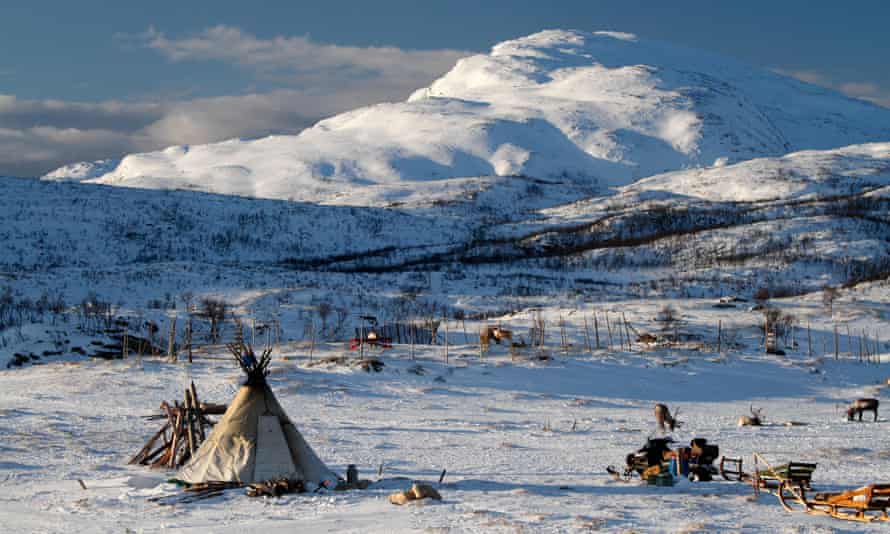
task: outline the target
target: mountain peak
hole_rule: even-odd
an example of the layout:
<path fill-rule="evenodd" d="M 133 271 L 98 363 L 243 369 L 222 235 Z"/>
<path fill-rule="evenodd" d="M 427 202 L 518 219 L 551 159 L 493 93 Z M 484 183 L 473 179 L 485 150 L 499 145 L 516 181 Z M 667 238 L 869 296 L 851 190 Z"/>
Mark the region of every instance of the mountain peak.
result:
<path fill-rule="evenodd" d="M 547 30 L 497 44 L 490 53 L 462 58 L 449 72 L 404 102 L 370 106 L 332 117 L 294 136 L 277 136 L 251 141 L 235 141 L 126 156 L 116 168 L 96 179 L 100 182 L 143 187 L 188 188 L 252 196 L 309 200 L 357 186 L 490 175 L 519 175 L 578 184 L 588 189 L 622 185 L 656 173 L 781 155 L 801 149 L 828 149 L 857 143 L 890 140 L 890 111 L 717 55 L 610 31 Z M 65 170 L 52 173 L 57 179 Z"/>

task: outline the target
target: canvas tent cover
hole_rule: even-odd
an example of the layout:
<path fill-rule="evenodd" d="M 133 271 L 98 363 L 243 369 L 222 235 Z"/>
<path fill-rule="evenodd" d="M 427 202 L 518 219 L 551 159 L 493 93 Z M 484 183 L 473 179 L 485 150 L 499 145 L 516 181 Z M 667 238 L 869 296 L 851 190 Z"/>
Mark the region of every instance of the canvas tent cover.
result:
<path fill-rule="evenodd" d="M 337 477 L 317 456 L 284 412 L 268 385 L 264 381 L 261 385 L 243 385 L 227 410 L 195 455 L 179 472 L 178 478 L 189 483 L 216 481 L 232 481 L 246 483 L 253 483 L 281 477 L 300 480 L 320 485 L 326 481 L 336 482 Z"/>

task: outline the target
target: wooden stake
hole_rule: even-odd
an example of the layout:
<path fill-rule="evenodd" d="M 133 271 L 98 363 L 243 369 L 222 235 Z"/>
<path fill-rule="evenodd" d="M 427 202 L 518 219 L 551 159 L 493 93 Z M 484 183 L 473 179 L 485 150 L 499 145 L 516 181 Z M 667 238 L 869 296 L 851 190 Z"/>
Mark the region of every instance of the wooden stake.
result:
<path fill-rule="evenodd" d="M 860 335 L 859 338 L 859 363 L 862 363 L 862 335 Z"/>
<path fill-rule="evenodd" d="M 193 409 L 191 399 L 190 390 L 186 388 L 184 397 L 185 421 L 185 425 L 188 442 L 188 448 L 190 457 L 194 455 L 196 442 L 194 432 Z"/>
<path fill-rule="evenodd" d="M 186 327 L 186 339 L 188 362 L 193 364 L 192 334 L 192 319 L 189 315 Z"/>
<path fill-rule="evenodd" d="M 483 333 L 487 327 L 484 323 L 480 328 L 479 345 L 479 347 L 480 361 L 484 359 L 484 352 Z"/>
<path fill-rule="evenodd" d="M 360 335 L 359 345 L 360 351 L 360 360 L 363 361 L 364 359 L 364 344 L 366 335 L 365 332 L 364 318 L 361 318 Z M 314 344 L 314 320 L 313 322 L 313 346 Z M 310 360 L 311 358 L 311 352 L 310 354 Z"/>
<path fill-rule="evenodd" d="M 627 338 L 627 353 L 634 349 L 633 348 L 632 341 L 630 335 L 630 325 L 627 321 L 627 315 L 624 314 L 624 312 L 621 312 L 621 320 L 624 321 L 624 330 L 625 338 Z"/>
<path fill-rule="evenodd" d="M 717 345 L 717 351 L 719 355 L 722 351 L 722 320 L 718 320 Z"/>
<path fill-rule="evenodd" d="M 175 349 L 176 322 L 176 318 L 174 316 L 168 327 L 168 344 L 167 355 L 170 362 L 175 363 L 177 362 L 177 357 Z"/>
<path fill-rule="evenodd" d="M 839 360 L 839 341 L 838 328 L 836 324 L 834 326 L 834 346 L 835 360 Z"/>
<path fill-rule="evenodd" d="M 608 332 L 608 349 L 610 352 L 612 351 L 613 343 L 611 324 L 610 324 L 608 312 L 605 312 L 605 320 Z"/>
<path fill-rule="evenodd" d="M 448 321 L 446 317 L 443 317 L 444 324 L 445 328 L 444 345 L 445 355 L 445 361 L 447 365 L 449 361 L 449 334 Z"/>
<path fill-rule="evenodd" d="M 193 380 L 190 384 L 190 391 L 196 417 L 198 423 L 197 428 L 199 437 L 202 443 L 205 439 L 204 426 L 204 418 L 199 400 L 196 392 L 196 388 Z"/>
<path fill-rule="evenodd" d="M 309 360 L 312 361 L 315 342 L 315 338 L 314 319 L 310 322 L 311 326 L 311 333 L 310 331 L 311 337 L 309 355 Z M 363 340 L 361 340 L 360 343 L 361 348 L 363 349 Z M 362 361 L 363 359 L 363 353 L 362 355 Z"/>
<path fill-rule="evenodd" d="M 807 328 L 808 350 L 809 357 L 813 356 L 812 340 L 811 331 L 811 327 L 810 322 L 808 319 Z"/>
<path fill-rule="evenodd" d="M 794 350 L 796 346 L 795 333 L 795 326 L 794 322 L 792 322 L 791 327 L 791 349 Z"/>
<path fill-rule="evenodd" d="M 157 433 L 153 435 L 142 449 L 128 461 L 128 464 L 137 464 L 142 462 L 147 459 L 147 456 L 155 442 L 164 435 L 167 428 L 169 428 L 169 423 L 165 423 L 161 429 Z"/>
<path fill-rule="evenodd" d="M 182 426 L 182 411 L 177 402 L 176 406 L 178 410 L 172 430 L 172 442 L 170 448 L 170 455 L 168 465 L 168 467 L 172 468 L 176 467 L 176 457 L 177 449 L 180 444 L 179 440 Z"/>
<path fill-rule="evenodd" d="M 591 342 L 589 328 L 588 319 L 586 315 L 584 315 L 585 339 L 585 344 L 588 352 L 592 355 L 593 352 Z"/>
<path fill-rule="evenodd" d="M 600 338 L 599 334 L 598 325 L 597 313 L 598 312 L 594 311 L 594 320 L 595 340 L 596 348 L 598 351 L 601 347 L 600 346 Z"/>

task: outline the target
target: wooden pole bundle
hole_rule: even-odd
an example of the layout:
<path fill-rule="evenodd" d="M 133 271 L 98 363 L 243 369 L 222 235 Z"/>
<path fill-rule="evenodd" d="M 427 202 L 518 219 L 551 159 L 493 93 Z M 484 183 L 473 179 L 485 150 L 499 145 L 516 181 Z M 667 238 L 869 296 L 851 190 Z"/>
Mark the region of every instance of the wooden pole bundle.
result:
<path fill-rule="evenodd" d="M 205 417 L 210 414 L 223 414 L 228 406 L 213 404 L 203 404 L 198 401 L 194 382 L 185 390 L 184 402 L 174 401 L 172 406 L 165 401 L 161 403 L 162 415 L 147 416 L 147 420 L 165 419 L 163 426 L 152 436 L 141 450 L 129 460 L 130 464 L 148 465 L 154 468 L 178 468 L 185 464 L 196 452 L 206 438 L 205 428 L 210 427 L 215 423 Z"/>

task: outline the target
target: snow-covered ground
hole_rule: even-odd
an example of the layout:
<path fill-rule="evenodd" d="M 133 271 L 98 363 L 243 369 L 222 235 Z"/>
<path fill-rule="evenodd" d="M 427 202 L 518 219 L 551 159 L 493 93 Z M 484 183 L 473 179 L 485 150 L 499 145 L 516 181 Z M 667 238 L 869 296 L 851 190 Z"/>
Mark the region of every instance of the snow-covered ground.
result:
<path fill-rule="evenodd" d="M 451 323 L 447 363 L 444 346 L 418 346 L 413 361 L 410 346 L 398 345 L 380 355 L 386 365 L 381 373 L 367 373 L 352 367 L 310 364 L 307 343 L 285 342 L 277 352 L 269 380 L 283 406 L 322 458 L 341 474 L 351 462 L 372 480 L 383 463 L 383 481 L 365 491 L 301 495 L 257 501 L 234 489 L 220 498 L 164 508 L 147 499 L 177 491 L 164 481 L 176 473 L 125 465 L 157 426 L 143 420 L 163 400 L 174 400 L 193 379 L 204 401 L 229 402 L 242 377 L 221 348 L 208 350 L 195 364 L 172 364 L 149 358 L 108 361 L 84 358 L 53 359 L 2 373 L 1 411 L 0 522 L 12 531 L 152 532 L 172 529 L 195 532 L 282 531 L 335 528 L 346 532 L 563 532 L 584 531 L 709 532 L 713 531 L 778 532 L 858 531 L 860 526 L 783 511 L 772 495 L 753 499 L 748 485 L 723 481 L 681 484 L 669 489 L 615 481 L 604 471 L 657 432 L 651 411 L 655 402 L 667 402 L 685 424 L 673 435 L 679 443 L 701 436 L 719 445 L 723 454 L 749 459 L 755 451 L 774 461 L 816 461 L 815 487 L 833 489 L 882 481 L 889 456 L 885 411 L 878 422 L 846 423 L 842 406 L 860 396 L 880 397 L 890 371 L 886 364 L 859 363 L 857 338 L 841 333 L 839 361 L 833 358 L 833 325 L 841 323 L 869 335 L 872 349 L 886 359 L 890 350 L 880 338 L 890 319 L 887 284 L 868 284 L 837 299 L 830 316 L 817 295 L 774 303 L 796 319 L 795 345 L 786 358 L 761 354 L 758 313 L 744 308 L 715 308 L 710 300 L 647 301 L 634 300 L 543 311 L 550 332 L 546 350 L 554 359 L 539 362 L 527 348 L 515 359 L 497 345 L 481 360 L 473 336 L 482 322 Z M 622 312 L 636 331 L 660 332 L 657 307 L 667 304 L 675 307 L 684 344 L 653 349 L 634 342 L 630 351 L 619 349 L 617 328 L 611 351 L 603 321 L 606 311 L 615 323 Z M 392 506 L 385 497 L 416 479 L 435 483 L 444 468 L 443 502 Z M 739 428 L 735 423 L 753 405 L 765 410 L 767 426 Z M 588 351 L 583 319 L 587 316 L 592 345 L 592 313 L 599 313 L 602 349 Z M 526 313 L 495 319 L 524 337 L 534 314 Z M 357 354 L 340 343 L 318 343 L 311 358 Z M 560 349 L 560 317 L 572 347 Z M 46 331 L 69 328 L 60 323 L 30 335 L 46 338 Z M 7 349 L 22 351 L 36 343 L 34 338 Z M 716 322 L 722 327 L 720 352 L 716 344 Z"/>

